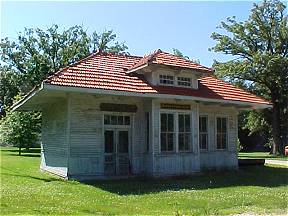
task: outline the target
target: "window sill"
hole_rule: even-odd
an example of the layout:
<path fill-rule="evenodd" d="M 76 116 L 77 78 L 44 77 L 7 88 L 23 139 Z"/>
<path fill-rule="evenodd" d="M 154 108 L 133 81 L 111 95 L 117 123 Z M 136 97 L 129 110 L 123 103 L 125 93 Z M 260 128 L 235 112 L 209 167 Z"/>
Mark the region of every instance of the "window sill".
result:
<path fill-rule="evenodd" d="M 161 152 L 158 154 L 156 155 L 159 156 L 174 155 L 180 155 L 191 154 L 195 154 L 195 152 L 191 151 L 181 151 L 177 152 L 173 151 L 175 152 Z"/>
<path fill-rule="evenodd" d="M 210 152 L 209 149 L 200 149 L 200 152 Z"/>
<path fill-rule="evenodd" d="M 228 151 L 228 149 L 216 149 L 215 151 L 223 152 L 224 151 Z"/>

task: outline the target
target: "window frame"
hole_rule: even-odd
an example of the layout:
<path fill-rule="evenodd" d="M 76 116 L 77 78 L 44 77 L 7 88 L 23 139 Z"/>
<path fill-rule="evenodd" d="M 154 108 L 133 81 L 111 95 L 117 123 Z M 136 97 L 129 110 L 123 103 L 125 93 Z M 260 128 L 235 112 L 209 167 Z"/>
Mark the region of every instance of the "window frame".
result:
<path fill-rule="evenodd" d="M 175 75 L 165 74 L 160 74 L 158 75 L 159 85 L 168 86 L 175 86 L 175 77 L 176 77 Z M 172 81 L 172 80 L 167 78 L 167 77 L 171 77 L 173 78 L 173 83 L 165 83 L 161 82 L 161 80 Z M 162 75 L 162 79 L 161 77 Z M 164 78 L 165 76 L 166 78 Z"/>
<path fill-rule="evenodd" d="M 176 81 L 177 83 L 176 83 L 178 87 L 191 88 L 192 86 L 192 79 L 191 77 L 183 76 L 176 76 Z M 185 83 L 190 84 L 188 85 L 182 85 L 178 83 Z M 180 79 L 188 79 L 191 81 L 178 80 Z"/>
<path fill-rule="evenodd" d="M 175 114 L 172 112 L 160 112 L 159 121 L 159 142 L 160 140 L 159 144 L 160 152 L 163 153 L 167 153 L 176 152 L 176 130 L 175 126 L 176 128 L 175 121 Z M 166 114 L 167 115 L 171 114 L 173 117 L 173 132 L 168 131 L 162 132 L 161 117 L 162 114 Z M 166 134 L 170 133 L 171 134 L 172 132 L 173 136 L 173 149 L 171 151 L 167 150 L 162 150 L 162 144 L 161 137 L 162 133 L 166 133 Z M 166 140 L 166 148 L 168 144 L 167 143 L 168 140 Z M 168 118 L 167 121 L 168 123 Z M 168 129 L 168 126 L 167 127 Z"/>
<path fill-rule="evenodd" d="M 209 149 L 209 125 L 208 127 L 209 123 L 209 118 L 208 114 L 199 114 L 198 123 L 198 127 L 199 141 L 198 139 L 199 143 L 199 147 L 200 151 L 208 151 Z M 206 127 L 207 131 L 205 132 L 200 132 L 200 119 L 201 117 L 205 117 L 207 121 L 206 122 Z M 206 135 L 206 140 L 207 140 L 206 144 L 206 148 L 201 148 L 200 137 L 202 135 L 204 135 L 202 134 Z"/>
<path fill-rule="evenodd" d="M 125 129 L 129 128 L 129 129 L 133 128 L 134 120 L 134 114 L 125 112 L 116 112 L 102 111 L 102 128 L 105 129 L 114 128 Z M 106 115 L 111 116 L 117 116 L 117 122 L 118 120 L 118 116 L 128 116 L 130 119 L 130 124 L 128 125 L 124 125 L 126 124 L 121 125 L 115 124 L 117 125 L 111 124 L 105 124 L 105 117 Z M 123 120 L 125 121 L 124 118 Z"/>
<path fill-rule="evenodd" d="M 192 144 L 192 116 L 190 112 L 189 113 L 187 112 L 177 112 L 177 129 L 178 129 L 176 133 L 177 133 L 177 141 L 176 143 L 178 152 L 191 152 L 192 146 L 191 148 Z M 189 116 L 190 126 L 190 130 L 189 132 L 185 131 L 184 132 L 180 132 L 179 127 L 179 117 L 180 115 L 184 115 L 184 116 L 188 115 Z M 189 137 L 188 149 L 180 150 L 179 139 L 179 135 L 181 134 L 186 135 L 188 134 L 190 138 Z M 184 121 L 184 128 L 186 123 L 185 122 L 185 118 Z"/>
<path fill-rule="evenodd" d="M 182 109 L 181 111 L 175 110 L 167 110 L 161 109 L 159 113 L 159 152 L 160 154 L 179 153 L 189 153 L 193 152 L 193 127 L 192 114 L 191 110 L 183 111 Z M 174 130 L 173 135 L 174 133 L 173 140 L 173 147 L 174 147 L 173 151 L 162 151 L 161 148 L 161 132 L 162 134 L 161 127 L 161 114 L 172 114 L 174 118 Z M 179 150 L 179 123 L 179 115 L 182 115 L 180 114 L 189 115 L 190 123 L 190 139 L 189 150 Z"/>
<path fill-rule="evenodd" d="M 226 115 L 216 115 L 215 118 L 215 124 L 214 122 L 215 128 L 215 146 L 217 151 L 226 151 L 228 150 L 229 142 L 229 127 L 228 123 L 229 125 L 228 116 Z M 225 148 L 219 148 L 218 149 L 217 134 L 218 136 L 217 119 L 219 118 L 223 118 L 221 119 L 225 118 L 226 122 L 226 132 L 225 134 L 226 144 Z M 222 135 L 225 133 L 221 132 Z M 221 146 L 222 147 L 222 143 Z"/>

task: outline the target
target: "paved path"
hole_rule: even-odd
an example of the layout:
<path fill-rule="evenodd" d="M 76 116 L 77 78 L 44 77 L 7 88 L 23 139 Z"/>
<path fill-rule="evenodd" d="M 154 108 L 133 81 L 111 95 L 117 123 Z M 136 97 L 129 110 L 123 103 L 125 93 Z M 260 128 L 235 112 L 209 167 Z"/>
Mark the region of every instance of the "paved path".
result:
<path fill-rule="evenodd" d="M 265 159 L 265 164 L 279 165 L 288 167 L 288 161 L 280 160 L 269 160 Z"/>

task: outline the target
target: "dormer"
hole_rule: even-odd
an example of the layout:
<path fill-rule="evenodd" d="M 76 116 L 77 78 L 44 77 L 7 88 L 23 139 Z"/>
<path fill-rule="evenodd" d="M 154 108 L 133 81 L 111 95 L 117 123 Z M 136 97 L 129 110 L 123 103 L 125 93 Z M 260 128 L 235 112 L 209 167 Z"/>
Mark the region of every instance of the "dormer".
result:
<path fill-rule="evenodd" d="M 201 65 L 180 57 L 164 52 L 159 49 L 154 52 L 146 56 L 141 59 L 134 65 L 128 69 L 127 73 L 135 73 L 144 75 L 145 79 L 152 85 L 157 86 L 164 86 L 185 88 L 198 89 L 198 79 L 209 75 L 214 71 L 210 68 L 208 68 Z"/>

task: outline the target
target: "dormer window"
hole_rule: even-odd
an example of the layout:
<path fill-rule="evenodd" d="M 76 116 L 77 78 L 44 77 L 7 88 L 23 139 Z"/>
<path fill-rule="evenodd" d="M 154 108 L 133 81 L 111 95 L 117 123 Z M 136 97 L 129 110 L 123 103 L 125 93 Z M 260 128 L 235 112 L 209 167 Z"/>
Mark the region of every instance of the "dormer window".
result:
<path fill-rule="evenodd" d="M 178 86 L 182 86 L 189 87 L 191 86 L 191 78 L 185 77 L 177 77 L 177 79 L 178 83 L 177 81 Z"/>
<path fill-rule="evenodd" d="M 159 75 L 160 84 L 169 85 L 174 85 L 174 76 L 168 75 Z"/>

